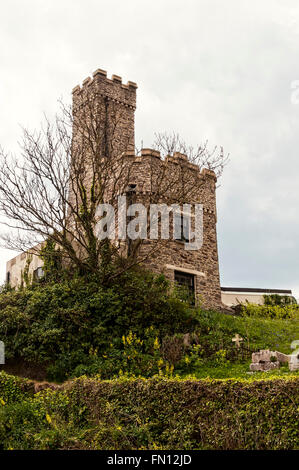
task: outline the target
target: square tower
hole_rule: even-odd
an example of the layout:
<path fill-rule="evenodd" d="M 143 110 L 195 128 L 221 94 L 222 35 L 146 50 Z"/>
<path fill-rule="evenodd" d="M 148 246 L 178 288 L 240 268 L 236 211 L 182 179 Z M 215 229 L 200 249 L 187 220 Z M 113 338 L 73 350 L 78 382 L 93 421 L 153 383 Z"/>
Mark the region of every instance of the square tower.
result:
<path fill-rule="evenodd" d="M 94 144 L 100 158 L 102 156 L 108 157 L 119 156 L 122 152 L 129 151 L 133 151 L 135 147 L 135 140 L 134 117 L 136 106 L 136 91 L 137 87 L 136 83 L 130 81 L 123 85 L 121 77 L 113 74 L 111 79 L 107 78 L 107 72 L 99 69 L 93 73 L 93 78 L 88 77 L 83 83 L 82 87 L 76 86 L 73 90 L 73 111 L 74 123 L 73 136 L 74 144 L 80 140 L 84 130 L 82 126 L 87 126 L 89 132 L 93 123 L 94 139 Z"/>

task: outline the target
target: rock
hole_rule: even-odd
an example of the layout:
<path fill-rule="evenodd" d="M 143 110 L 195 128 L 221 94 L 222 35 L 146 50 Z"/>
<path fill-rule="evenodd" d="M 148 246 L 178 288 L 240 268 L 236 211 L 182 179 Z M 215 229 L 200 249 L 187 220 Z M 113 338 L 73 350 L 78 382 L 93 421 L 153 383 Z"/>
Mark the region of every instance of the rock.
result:
<path fill-rule="evenodd" d="M 268 350 L 259 350 L 261 351 L 252 354 L 252 363 L 259 363 L 260 361 L 269 362 L 271 361 L 271 358 L 276 358 L 277 360 L 277 356 L 276 352 Z"/>
<path fill-rule="evenodd" d="M 295 354 L 288 356 L 290 357 L 289 364 L 289 369 L 290 371 L 294 371 L 299 370 L 299 355 Z"/>
<path fill-rule="evenodd" d="M 270 350 L 261 350 L 252 354 L 252 362 L 250 365 L 250 371 L 264 371 L 276 369 L 280 368 L 280 363 L 289 363 L 289 371 L 294 371 L 299 370 L 299 354 L 287 355 L 278 351 L 274 352 Z M 276 357 L 276 361 L 272 360 Z"/>
<path fill-rule="evenodd" d="M 277 369 L 279 369 L 280 365 L 280 364 L 278 361 L 274 362 L 269 361 L 265 361 L 265 362 L 254 363 L 250 364 L 250 370 L 253 371 L 267 371 Z"/>
<path fill-rule="evenodd" d="M 191 334 L 189 333 L 185 334 L 184 334 L 183 338 L 183 342 L 184 346 L 190 347 L 191 346 L 194 344 L 199 344 L 199 340 L 198 336 L 194 333 Z"/>
<path fill-rule="evenodd" d="M 250 370 L 253 371 L 267 371 L 277 369 L 279 369 L 280 365 L 278 358 L 277 352 L 272 351 L 268 349 L 269 350 L 261 350 L 258 352 L 252 354 L 252 362 L 250 365 Z M 281 354 L 283 353 L 278 353 Z"/>
<path fill-rule="evenodd" d="M 276 356 L 278 361 L 281 363 L 286 363 L 290 361 L 290 356 L 280 352 L 276 351 L 275 352 Z"/>
<path fill-rule="evenodd" d="M 37 393 L 46 389 L 56 390 L 60 388 L 60 386 L 56 384 L 45 382 L 34 382 L 34 392 Z"/>
<path fill-rule="evenodd" d="M 190 333 L 188 333 L 184 335 L 183 338 L 183 342 L 184 346 L 190 346 L 191 344 L 191 337 Z"/>

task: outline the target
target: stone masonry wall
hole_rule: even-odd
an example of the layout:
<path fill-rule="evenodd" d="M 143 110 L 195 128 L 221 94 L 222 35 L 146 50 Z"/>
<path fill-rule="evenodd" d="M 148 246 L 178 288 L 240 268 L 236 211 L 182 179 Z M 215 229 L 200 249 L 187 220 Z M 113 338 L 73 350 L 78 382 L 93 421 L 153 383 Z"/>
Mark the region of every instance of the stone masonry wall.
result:
<path fill-rule="evenodd" d="M 99 69 L 80 86 L 74 87 L 73 96 L 74 127 L 73 131 L 74 151 L 81 146 L 80 128 L 81 122 L 96 119 L 97 124 L 96 148 L 100 158 L 103 155 L 112 157 L 122 155 L 123 161 L 130 166 L 130 183 L 134 185 L 136 202 L 141 202 L 148 206 L 151 203 L 160 203 L 173 204 L 180 197 L 180 203 L 202 203 L 204 208 L 203 222 L 204 226 L 203 245 L 199 251 L 185 251 L 183 242 L 172 240 L 147 240 L 142 244 L 141 251 L 145 256 L 155 250 L 145 261 L 146 266 L 155 272 L 165 274 L 169 279 L 174 280 L 174 271 L 179 270 L 194 274 L 196 294 L 200 299 L 205 307 L 221 307 L 221 303 L 216 226 L 216 200 L 215 196 L 216 178 L 214 172 L 206 169 L 201 170 L 195 165 L 189 162 L 186 156 L 178 153 L 162 158 L 159 152 L 151 149 L 143 149 L 140 156 L 136 156 L 134 150 L 134 116 L 136 105 L 136 84 L 129 81 L 125 86 L 119 76 L 114 75 L 109 79 L 106 72 Z M 20 282 L 20 273 L 24 266 L 24 253 L 7 263 L 7 271 L 11 271 L 11 282 L 14 286 Z M 35 268 L 43 263 L 34 261 Z M 87 167 L 86 174 L 90 176 L 90 169 Z M 85 165 L 88 167 L 88 157 Z"/>
<path fill-rule="evenodd" d="M 206 169 L 200 170 L 197 166 L 189 163 L 187 157 L 178 153 L 163 160 L 157 151 L 149 149 L 142 149 L 140 157 L 131 155 L 135 162 L 135 169 L 132 173 L 131 178 L 132 184 L 136 185 L 136 202 L 141 202 L 148 207 L 150 203 L 163 203 L 172 204 L 183 191 L 180 175 L 183 171 L 185 181 L 191 182 L 192 190 L 187 190 L 187 198 L 183 202 L 193 204 L 198 203 L 203 204 L 203 244 L 200 250 L 190 251 L 184 249 L 184 242 L 173 240 L 144 240 L 141 250 L 142 254 L 151 253 L 144 263 L 148 268 L 157 273 L 164 273 L 169 280 L 174 280 L 174 270 L 181 271 L 195 275 L 195 293 L 201 303 L 208 308 L 221 307 L 221 296 L 218 257 L 216 225 L 217 220 L 216 211 L 216 177 L 214 172 Z M 163 174 L 166 182 L 173 181 L 176 187 L 167 189 L 157 197 L 157 185 L 161 185 L 160 180 L 157 184 L 153 175 Z M 172 225 L 169 232 L 172 237 Z"/>
<path fill-rule="evenodd" d="M 10 285 L 13 287 L 19 286 L 22 280 L 22 277 L 27 267 L 27 264 L 29 264 L 28 268 L 28 274 L 32 279 L 34 271 L 38 268 L 43 266 L 43 261 L 37 255 L 28 253 L 21 253 L 15 257 L 7 262 L 6 267 L 6 273 L 9 273 L 10 279 Z"/>
<path fill-rule="evenodd" d="M 136 83 L 130 81 L 123 85 L 121 77 L 113 74 L 111 79 L 107 78 L 107 72 L 99 69 L 93 73 L 93 78 L 87 78 L 83 83 L 82 87 L 76 86 L 73 90 L 73 103 L 74 123 L 84 121 L 90 117 L 97 120 L 97 136 L 101 142 L 99 151 L 103 155 L 107 155 L 112 152 L 117 155 L 128 150 L 134 150 L 135 141 L 134 136 L 135 131 L 134 124 L 134 115 L 136 107 L 136 91 L 137 87 Z M 75 125 L 73 134 L 74 142 L 78 138 Z"/>

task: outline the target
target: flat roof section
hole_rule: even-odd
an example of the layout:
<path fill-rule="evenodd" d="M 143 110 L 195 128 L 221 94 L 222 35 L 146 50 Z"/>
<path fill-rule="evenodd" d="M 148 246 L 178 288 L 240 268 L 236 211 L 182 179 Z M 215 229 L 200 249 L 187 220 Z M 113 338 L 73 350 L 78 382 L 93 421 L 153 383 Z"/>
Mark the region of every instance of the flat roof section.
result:
<path fill-rule="evenodd" d="M 292 295 L 292 290 L 280 289 L 272 289 L 252 288 L 231 287 L 221 287 L 221 291 L 224 292 L 235 292 L 254 293 L 275 294 L 279 294 Z"/>

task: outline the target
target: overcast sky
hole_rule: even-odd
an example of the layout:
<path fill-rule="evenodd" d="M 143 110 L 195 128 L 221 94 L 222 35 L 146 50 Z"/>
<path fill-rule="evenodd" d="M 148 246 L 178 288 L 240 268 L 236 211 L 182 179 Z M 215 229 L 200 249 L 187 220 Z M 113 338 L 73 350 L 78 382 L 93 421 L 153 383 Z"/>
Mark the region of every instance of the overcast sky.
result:
<path fill-rule="evenodd" d="M 299 0 L 162 0 L 158 1 L 136 0 L 10 0 L 6 3 L 2 0 L 0 18 L 0 143 L 7 149 L 15 149 L 20 135 L 20 125 L 38 128 L 43 112 L 50 114 L 57 110 L 57 98 L 69 99 L 71 90 L 99 67 L 107 71 L 109 77 L 115 73 L 138 84 L 136 120 L 136 142 L 150 147 L 155 131 L 177 131 L 191 144 L 201 143 L 208 139 L 211 145 L 222 145 L 230 155 L 230 163 L 221 179 L 217 195 L 218 217 L 218 243 L 222 286 L 289 288 L 299 297 L 299 188 L 299 105 L 291 101 L 291 83 L 299 79 Z M 4 280 L 5 262 L 15 254 L 1 249 L 0 278 Z"/>

